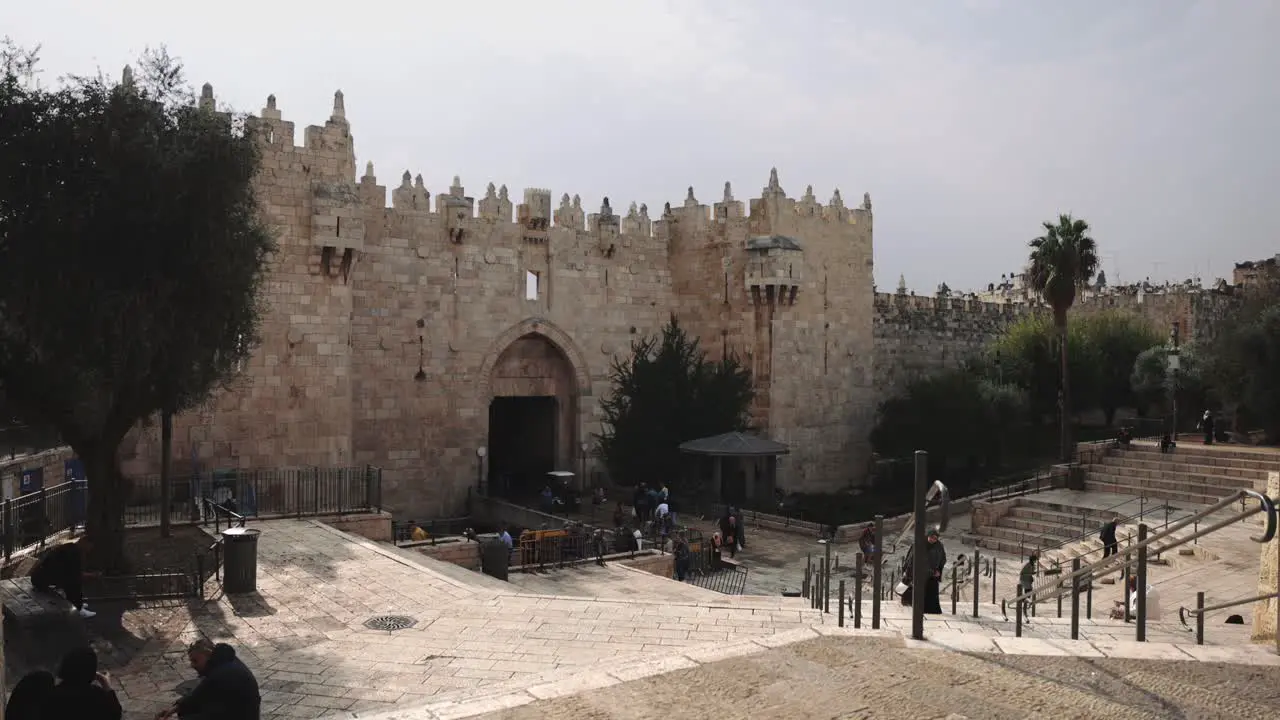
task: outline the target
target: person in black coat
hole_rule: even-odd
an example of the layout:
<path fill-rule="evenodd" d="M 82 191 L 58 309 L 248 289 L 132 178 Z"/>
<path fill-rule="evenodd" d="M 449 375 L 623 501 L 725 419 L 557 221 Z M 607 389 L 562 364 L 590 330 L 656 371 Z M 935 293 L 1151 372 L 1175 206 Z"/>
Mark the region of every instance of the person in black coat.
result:
<path fill-rule="evenodd" d="M 98 671 L 98 658 L 92 649 L 86 647 L 69 653 L 62 659 L 58 674 L 60 682 L 53 690 L 42 717 L 51 719 L 62 718 L 81 720 L 121 720 L 123 713 L 122 707 L 106 673 Z"/>
<path fill-rule="evenodd" d="M 53 548 L 38 561 L 30 573 L 31 581 L 34 591 L 47 593 L 52 592 L 53 588 L 61 589 L 67 600 L 73 605 L 76 612 L 83 618 L 92 618 L 97 614 L 89 610 L 84 601 L 83 590 L 83 580 L 88 577 L 95 577 L 96 573 L 85 572 L 84 559 L 89 549 L 89 541 L 83 538 L 77 542 L 61 544 Z"/>
<path fill-rule="evenodd" d="M 20 680 L 10 695 L 5 708 L 4 717 L 8 720 L 43 720 L 43 712 L 48 705 L 55 687 L 55 679 L 52 673 L 42 670 L 29 673 Z"/>
<path fill-rule="evenodd" d="M 1112 519 L 1102 525 L 1099 535 L 1099 538 L 1104 545 L 1104 558 L 1118 553 L 1117 521 Z"/>
<path fill-rule="evenodd" d="M 223 643 L 215 644 L 203 639 L 195 642 L 187 651 L 191 666 L 201 678 L 199 685 L 188 695 L 158 715 L 158 719 L 176 716 L 184 719 L 215 720 L 260 720 L 261 697 L 255 676 L 238 657 L 232 647 Z"/>

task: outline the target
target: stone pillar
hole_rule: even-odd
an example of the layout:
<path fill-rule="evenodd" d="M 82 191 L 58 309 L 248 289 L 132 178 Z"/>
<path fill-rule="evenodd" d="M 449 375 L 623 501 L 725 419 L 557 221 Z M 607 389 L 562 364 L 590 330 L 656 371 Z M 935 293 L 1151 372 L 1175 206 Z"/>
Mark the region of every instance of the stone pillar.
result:
<path fill-rule="evenodd" d="M 1280 653 L 1280 633 L 1276 632 L 1280 624 L 1280 601 L 1272 599 L 1255 603 L 1252 639 L 1256 642 L 1274 641 Z M 1280 536 L 1262 547 L 1259 577 L 1259 595 L 1278 592 L 1280 579 Z M 1266 493 L 1271 498 L 1280 500 L 1280 472 L 1273 471 L 1268 473 Z"/>

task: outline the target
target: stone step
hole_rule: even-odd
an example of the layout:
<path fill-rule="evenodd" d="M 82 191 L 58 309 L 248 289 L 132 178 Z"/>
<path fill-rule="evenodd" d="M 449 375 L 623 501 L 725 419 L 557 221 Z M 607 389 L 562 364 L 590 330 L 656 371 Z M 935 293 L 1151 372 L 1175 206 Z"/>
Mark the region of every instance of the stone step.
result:
<path fill-rule="evenodd" d="M 1002 518 L 998 525 L 986 527 L 980 532 L 980 536 L 1000 539 L 1015 543 L 1020 542 L 1029 548 L 1033 548 L 1038 546 L 1055 544 L 1070 540 L 1079 535 L 1078 527 L 1074 528 L 1064 528 L 1060 526 L 1051 526 L 1019 527 L 1019 525 L 1030 526 L 1032 521 L 1020 521 L 1016 520 L 1008 521 Z M 1007 526 L 1006 522 L 1014 523 L 1013 527 Z"/>
<path fill-rule="evenodd" d="M 1094 522 L 1101 523 L 1103 517 L 1120 517 L 1121 515 L 1113 511 L 1105 512 L 1082 508 L 1074 508 L 1070 510 L 1053 510 L 1031 505 L 1014 505 L 1002 518 L 1010 518 L 1023 519 L 1065 527 L 1079 527 L 1082 522 L 1082 517 L 1086 518 L 1084 522 Z"/>
<path fill-rule="evenodd" d="M 1186 482 L 1221 488 L 1226 490 L 1255 489 L 1259 483 L 1253 479 L 1175 471 L 1156 470 L 1107 464 L 1084 466 L 1089 473 L 1107 474 L 1146 480 L 1161 480 L 1171 482 Z"/>
<path fill-rule="evenodd" d="M 1165 461 L 1184 461 L 1218 467 L 1231 467 L 1264 470 L 1280 470 L 1280 452 L 1261 450 L 1211 450 L 1194 443 L 1189 444 L 1183 441 L 1170 453 L 1161 453 L 1156 445 L 1136 444 L 1126 450 L 1117 450 L 1107 456 L 1130 456 L 1146 460 Z"/>
<path fill-rule="evenodd" d="M 1104 456 L 1099 460 L 1098 465 L 1168 472 L 1178 472 L 1265 481 L 1269 470 L 1258 468 L 1245 468 L 1197 463 L 1194 458 L 1179 460 L 1169 460 L 1169 455 L 1158 455 L 1161 459 L 1150 459 L 1145 456 L 1135 456 L 1129 453 Z"/>
<path fill-rule="evenodd" d="M 1090 490 L 1156 498 L 1172 503 L 1194 504 L 1207 505 L 1219 502 L 1223 498 L 1232 494 L 1233 490 L 1183 481 L 1167 481 L 1133 478 L 1101 473 L 1091 473 L 1086 476 L 1086 487 Z"/>

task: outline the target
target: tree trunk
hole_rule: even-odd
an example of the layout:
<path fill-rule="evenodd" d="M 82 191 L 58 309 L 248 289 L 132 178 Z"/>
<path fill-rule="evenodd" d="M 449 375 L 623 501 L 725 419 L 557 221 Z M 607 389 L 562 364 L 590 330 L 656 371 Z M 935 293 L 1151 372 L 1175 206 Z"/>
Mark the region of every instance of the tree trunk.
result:
<path fill-rule="evenodd" d="M 1061 406 L 1060 410 L 1061 424 L 1061 462 L 1066 463 L 1070 462 L 1073 456 L 1071 445 L 1071 401 L 1069 389 L 1068 354 L 1067 344 L 1068 338 L 1068 327 L 1064 317 L 1059 326 L 1061 374 Z"/>
<path fill-rule="evenodd" d="M 160 494 L 160 534 L 162 538 L 170 538 L 171 532 L 172 482 L 171 477 L 172 443 L 172 413 L 164 411 L 161 420 L 162 451 L 160 481 L 161 485 Z"/>
<path fill-rule="evenodd" d="M 123 574 L 129 569 L 124 550 L 125 531 L 124 514 L 129 490 L 126 480 L 119 469 L 116 458 L 118 443 L 96 442 L 72 445 L 73 449 L 84 465 L 88 481 L 87 485 L 88 497 L 86 519 L 86 533 L 91 543 L 88 566 L 108 574 Z"/>

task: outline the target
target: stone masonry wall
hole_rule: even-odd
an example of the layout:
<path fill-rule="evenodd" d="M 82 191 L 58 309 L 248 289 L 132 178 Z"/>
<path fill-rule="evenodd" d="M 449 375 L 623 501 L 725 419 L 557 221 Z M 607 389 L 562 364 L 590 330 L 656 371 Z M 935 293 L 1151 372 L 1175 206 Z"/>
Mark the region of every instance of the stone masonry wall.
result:
<path fill-rule="evenodd" d="M 959 366 L 966 360 L 979 354 L 985 345 L 998 337 L 1008 326 L 1035 309 L 1027 305 L 986 303 L 970 300 L 877 293 L 874 299 L 875 359 L 875 384 L 880 402 L 893 396 L 912 380 Z"/>
<path fill-rule="evenodd" d="M 458 179 L 435 195 L 407 170 L 388 197 L 369 163 L 358 180 L 353 137 L 340 92 L 327 123 L 305 129 L 303 146 L 293 145 L 294 125 L 282 119 L 273 96 L 253 123 L 265 145 L 259 191 L 281 247 L 271 262 L 261 343 L 234 387 L 195 412 L 175 418 L 173 458 L 180 474 L 195 460 L 202 468 L 377 465 L 383 468 L 383 499 L 387 508 L 426 517 L 457 515 L 490 459 L 476 452 L 488 443 L 488 404 L 497 395 L 552 395 L 561 401 L 555 465 L 577 472 L 582 448 L 600 431 L 599 399 L 609 392 L 608 367 L 638 336 L 656 333 L 674 311 L 709 349 L 741 351 L 757 371 L 759 424 L 774 438 L 794 444 L 779 483 L 790 490 L 836 489 L 860 479 L 872 410 L 871 219 L 869 198 L 858 208 L 846 208 L 837 193 L 828 204 L 787 198 L 773 172 L 762 198 L 750 200 L 750 214 L 732 198 L 714 207 L 714 217 L 694 199 L 651 220 L 647 207 L 633 204 L 621 215 L 604 198 L 598 213 L 585 213 L 580 198 L 563 194 L 555 207 L 549 190 L 527 189 L 519 205 L 491 182 L 477 202 Z M 158 422 L 136 428 L 121 451 L 127 473 L 155 473 L 159 455 Z M 783 250 L 750 249 L 755 236 L 792 236 Z"/>

